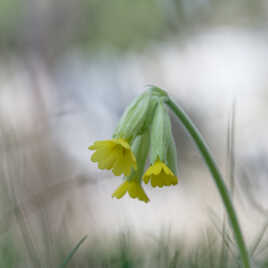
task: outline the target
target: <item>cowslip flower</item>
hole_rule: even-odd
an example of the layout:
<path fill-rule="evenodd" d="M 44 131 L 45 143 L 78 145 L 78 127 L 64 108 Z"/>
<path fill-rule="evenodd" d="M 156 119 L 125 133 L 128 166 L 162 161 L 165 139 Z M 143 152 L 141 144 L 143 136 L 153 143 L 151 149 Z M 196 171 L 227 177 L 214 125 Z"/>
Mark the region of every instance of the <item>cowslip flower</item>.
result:
<path fill-rule="evenodd" d="M 136 157 L 138 166 L 137 170 L 133 171 L 132 171 L 131 175 L 124 178 L 124 182 L 116 189 L 112 196 L 117 198 L 119 199 L 123 197 L 127 192 L 131 198 L 136 198 L 147 203 L 149 199 L 144 190 L 141 184 L 142 182 L 142 174 L 143 174 L 147 156 L 148 154 L 150 142 L 150 138 L 149 131 L 147 131 L 142 135 L 138 136 L 134 141 L 132 147 L 132 149 Z"/>
<path fill-rule="evenodd" d="M 97 150 L 93 154 L 91 158 L 92 162 L 98 162 L 98 168 L 101 169 L 108 169 L 108 170 L 112 169 L 114 175 L 119 176 L 123 173 L 126 177 L 131 174 L 131 168 L 137 169 L 136 159 L 135 156 L 131 150 L 130 146 L 126 140 L 120 138 L 116 139 L 101 141 L 96 141 L 93 145 L 88 148 L 91 150 Z"/>
<path fill-rule="evenodd" d="M 156 160 L 153 165 L 149 167 L 144 175 L 144 177 L 143 179 L 146 184 L 148 184 L 149 180 L 151 180 L 151 185 L 154 187 L 158 186 L 161 187 L 165 186 L 176 185 L 178 182 L 177 178 L 174 174 L 167 166 L 167 165 L 159 160 Z"/>
<path fill-rule="evenodd" d="M 166 93 L 162 90 L 156 87 L 152 87 L 133 101 L 128 107 L 124 113 L 113 135 L 113 139 L 101 141 L 97 141 L 88 149 L 96 151 L 92 155 L 91 160 L 98 163 L 98 168 L 111 170 L 117 176 L 124 174 L 124 181 L 114 192 L 112 196 L 119 199 L 128 193 L 131 198 L 136 198 L 147 203 L 149 199 L 142 186 L 143 180 L 147 185 L 150 181 L 153 187 L 159 186 L 160 187 L 172 185 L 176 185 L 178 181 L 176 173 L 177 171 L 176 147 L 172 133 L 170 119 L 165 107 L 164 103 L 167 97 Z M 150 166 L 144 174 L 144 170 L 150 146 L 151 146 L 150 155 Z"/>
<path fill-rule="evenodd" d="M 134 100 L 129 106 L 124 113 L 113 135 L 113 139 L 109 140 L 100 141 L 96 141 L 93 145 L 88 148 L 95 151 L 90 159 L 94 162 L 98 162 L 98 167 L 101 169 L 105 169 L 112 170 L 115 176 L 119 176 L 123 174 L 128 177 L 131 174 L 131 170 L 137 169 L 136 158 L 131 149 L 131 145 L 134 138 L 138 135 L 142 133 L 146 128 L 147 117 L 147 113 L 150 107 L 152 95 L 152 91 L 147 91 L 139 97 Z"/>
<path fill-rule="evenodd" d="M 176 174 L 176 165 L 177 161 L 176 156 L 176 147 L 174 141 L 173 135 L 172 135 L 170 119 L 168 113 L 165 108 L 163 103 L 160 100 L 157 105 L 152 124 L 151 135 L 151 141 L 150 166 L 145 173 L 143 177 L 144 183 L 148 184 L 150 180 L 153 187 L 160 187 L 174 185 L 178 184 L 178 180 Z"/>
<path fill-rule="evenodd" d="M 125 180 L 116 190 L 113 194 L 112 196 L 118 198 L 118 199 L 122 198 L 128 191 L 130 197 L 136 199 L 134 198 L 138 198 L 140 201 L 144 201 L 146 203 L 150 201 L 143 188 L 138 180 Z"/>

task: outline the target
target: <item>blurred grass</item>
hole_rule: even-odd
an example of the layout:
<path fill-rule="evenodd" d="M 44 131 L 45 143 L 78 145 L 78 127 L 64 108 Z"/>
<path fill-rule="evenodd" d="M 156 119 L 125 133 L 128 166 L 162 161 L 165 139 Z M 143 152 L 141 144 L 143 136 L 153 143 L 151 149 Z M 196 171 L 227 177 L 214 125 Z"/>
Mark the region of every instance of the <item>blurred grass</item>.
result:
<path fill-rule="evenodd" d="M 103 241 L 100 236 L 98 240 L 85 242 L 80 252 L 78 251 L 75 256 L 71 256 L 64 266 L 60 266 L 59 263 L 62 257 L 62 252 L 68 253 L 58 245 L 55 252 L 57 258 L 48 260 L 46 262 L 42 262 L 37 266 L 31 261 L 27 260 L 25 252 L 16 239 L 9 234 L 1 235 L 0 244 L 0 267 L 10 268 L 13 267 L 66 267 L 108 267 L 124 268 L 145 267 L 164 267 L 173 268 L 177 267 L 192 268 L 223 268 L 228 267 L 233 268 L 237 268 L 241 267 L 239 257 L 236 251 L 232 250 L 225 244 L 225 258 L 222 258 L 219 245 L 223 236 L 221 236 L 211 227 L 205 231 L 196 244 L 186 247 L 183 240 L 176 239 L 177 247 L 170 243 L 167 233 L 161 235 L 159 241 L 152 241 L 148 243 L 138 243 L 133 236 L 129 232 L 120 234 L 112 238 L 108 241 Z M 255 267 L 267 267 L 268 260 L 267 255 L 254 260 Z"/>
<path fill-rule="evenodd" d="M 128 268 L 143 267 L 159 267 L 208 268 L 241 267 L 240 259 L 227 223 L 223 223 L 220 216 L 215 212 L 211 221 L 212 226 L 200 233 L 199 240 L 194 243 L 189 241 L 183 236 L 175 237 L 170 230 L 163 229 L 159 234 L 150 234 L 144 235 L 143 239 L 138 240 L 135 233 L 130 229 L 117 235 L 112 235 L 108 238 L 104 236 L 91 234 L 88 226 L 89 237 L 77 251 L 74 246 L 77 241 L 72 234 L 72 226 L 68 226 L 72 214 L 67 213 L 60 226 L 60 230 L 53 233 L 49 219 L 48 208 L 41 201 L 41 195 L 37 195 L 38 206 L 39 210 L 36 214 L 38 229 L 33 222 L 34 215 L 29 213 L 19 193 L 25 181 L 24 170 L 27 166 L 23 161 L 23 155 L 19 148 L 17 134 L 14 129 L 8 129 L 6 125 L 0 132 L 1 155 L 0 164 L 0 193 L 0 220 L 0 267 L 22 267 L 33 268 L 40 267 L 59 268 L 67 258 L 68 262 L 66 266 L 75 268 L 86 267 Z M 256 235 L 249 247 L 251 251 L 251 257 L 257 267 L 268 267 L 268 257 L 266 231 L 267 227 L 265 223 L 262 227 L 256 226 Z M 228 148 L 228 157 L 230 161 L 230 182 L 234 188 L 238 186 L 231 181 L 235 178 L 234 129 L 235 111 L 233 110 L 228 128 L 229 137 Z M 54 178 L 48 172 L 48 168 L 43 169 L 43 166 L 38 166 L 43 188 L 49 180 Z M 46 166 L 50 155 L 41 157 L 36 163 L 32 157 L 30 165 L 40 163 Z M 31 186 L 39 177 L 35 174 L 29 184 Z M 47 199 L 52 199 L 52 192 L 50 188 Z M 45 153 L 46 146 L 43 150 L 38 149 L 38 154 Z M 75 197 L 69 194 L 70 202 L 74 202 Z M 57 206 L 58 200 L 54 199 L 53 205 Z M 45 132 L 45 137 L 49 140 L 49 134 Z M 35 160 L 40 158 L 35 155 Z M 34 193 L 38 192 L 33 188 Z M 85 215 L 80 214 L 80 218 Z"/>
<path fill-rule="evenodd" d="M 0 206 L 0 268 L 18 267 L 37 268 L 41 267 L 58 268 L 67 260 L 66 267 L 78 268 L 82 267 L 99 268 L 126 268 L 145 267 L 173 268 L 177 267 L 190 268 L 236 268 L 241 267 L 239 256 L 235 246 L 229 226 L 223 223 L 220 216 L 215 213 L 211 219 L 211 226 L 200 233 L 198 242 L 189 242 L 186 237 L 181 236 L 175 237 L 170 230 L 163 229 L 159 234 L 143 234 L 143 238 L 138 240 L 134 231 L 130 230 L 109 237 L 99 234 L 90 233 L 90 226 L 88 238 L 79 249 L 75 246 L 76 240 L 72 234 L 72 226 L 67 226 L 71 216 L 69 213 L 63 221 L 58 232 L 52 232 L 46 206 L 39 206 L 40 210 L 37 214 L 37 229 L 26 210 L 19 201 L 18 188 L 22 186 L 18 183 L 24 167 L 21 163 L 21 151 L 12 149 L 18 142 L 13 130 L 7 131 L 7 127 L 1 131 L 1 148 L 2 156 L 0 162 L 1 185 Z M 268 267 L 268 251 L 266 234 L 267 224 L 256 226 L 256 233 L 253 242 L 249 245 L 252 261 L 260 268 Z M 229 125 L 230 141 L 234 138 L 234 115 L 230 119 L 233 123 Z M 234 142 L 229 142 L 228 156 L 234 153 Z M 232 170 L 230 174 L 232 180 L 235 174 L 234 165 L 230 165 Z M 73 203 L 72 195 L 68 196 Z"/>
<path fill-rule="evenodd" d="M 82 48 L 87 51 L 98 51 L 108 49 L 118 51 L 141 50 L 147 47 L 164 41 L 168 38 L 184 38 L 187 34 L 202 28 L 218 26 L 236 25 L 253 27 L 266 22 L 266 5 L 264 0 L 256 1 L 246 0 L 230 1 L 215 0 L 199 1 L 171 0 L 167 1 L 141 0 L 132 1 L 120 0 L 116 1 L 80 0 L 75 1 L 67 0 L 45 0 L 40 2 L 34 1 L 0 0 L 0 49 L 12 49 L 18 52 L 23 50 L 34 49 L 45 52 L 52 50 L 55 55 L 68 48 Z"/>

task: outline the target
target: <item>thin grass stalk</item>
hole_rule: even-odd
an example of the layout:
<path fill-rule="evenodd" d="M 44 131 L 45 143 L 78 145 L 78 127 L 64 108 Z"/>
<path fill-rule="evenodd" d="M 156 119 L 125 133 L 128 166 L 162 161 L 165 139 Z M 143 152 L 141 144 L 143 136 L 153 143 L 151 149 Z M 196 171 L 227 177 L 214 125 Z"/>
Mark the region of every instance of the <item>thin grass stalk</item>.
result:
<path fill-rule="evenodd" d="M 66 258 L 64 260 L 61 266 L 60 267 L 60 268 L 64 268 L 67 267 L 67 266 L 71 260 L 74 255 L 82 244 L 87 238 L 87 235 L 83 237 L 78 243 L 70 252 Z"/>
<path fill-rule="evenodd" d="M 188 116 L 181 107 L 177 105 L 168 97 L 166 99 L 166 103 L 186 129 L 190 135 L 193 139 L 209 169 L 216 185 L 224 205 L 230 222 L 239 251 L 244 268 L 251 268 L 249 256 L 242 232 L 239 223 L 238 218 L 233 205 L 227 188 L 225 184 L 221 174 L 212 155 L 209 150 L 201 134 Z"/>

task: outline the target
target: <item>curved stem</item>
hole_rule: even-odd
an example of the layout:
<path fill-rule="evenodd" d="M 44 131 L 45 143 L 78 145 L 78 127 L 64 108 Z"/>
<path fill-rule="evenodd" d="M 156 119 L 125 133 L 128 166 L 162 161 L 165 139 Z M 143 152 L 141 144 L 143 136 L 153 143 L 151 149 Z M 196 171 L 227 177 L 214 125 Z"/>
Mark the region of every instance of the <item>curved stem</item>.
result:
<path fill-rule="evenodd" d="M 241 229 L 239 224 L 238 219 L 229 194 L 226 186 L 219 170 L 205 142 L 200 133 L 191 120 L 183 110 L 182 108 L 178 106 L 169 98 L 167 98 L 166 103 L 169 107 L 175 114 L 180 121 L 184 126 L 193 139 L 205 161 L 210 171 L 216 185 L 225 207 L 229 218 L 230 223 L 232 227 L 233 231 L 240 253 L 244 268 L 250 268 L 250 262 L 248 252 L 246 247 Z"/>

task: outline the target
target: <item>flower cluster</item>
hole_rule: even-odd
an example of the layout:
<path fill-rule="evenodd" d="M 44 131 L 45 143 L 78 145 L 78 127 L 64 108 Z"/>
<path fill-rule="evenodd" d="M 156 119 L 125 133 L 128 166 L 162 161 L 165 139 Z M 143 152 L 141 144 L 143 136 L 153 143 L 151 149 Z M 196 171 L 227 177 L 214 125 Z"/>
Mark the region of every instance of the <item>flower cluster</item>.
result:
<path fill-rule="evenodd" d="M 128 192 L 130 197 L 138 199 L 147 203 L 149 200 L 142 186 L 142 181 L 146 184 L 151 183 L 152 187 L 160 187 L 174 185 L 178 184 L 177 173 L 177 156 L 176 147 L 172 133 L 170 118 L 165 106 L 165 101 L 167 97 L 166 93 L 162 90 L 156 87 L 151 87 L 131 103 L 124 113 L 115 131 L 111 140 L 97 141 L 88 149 L 96 151 L 92 155 L 91 160 L 98 163 L 99 169 L 105 169 L 112 170 L 113 174 L 117 176 L 124 174 L 124 181 L 115 191 L 112 196 L 120 199 Z M 148 155 L 150 155 L 150 165 L 145 172 L 145 168 Z"/>

